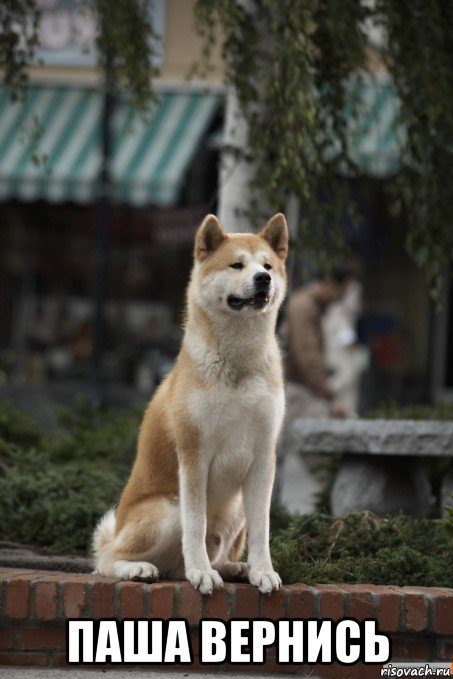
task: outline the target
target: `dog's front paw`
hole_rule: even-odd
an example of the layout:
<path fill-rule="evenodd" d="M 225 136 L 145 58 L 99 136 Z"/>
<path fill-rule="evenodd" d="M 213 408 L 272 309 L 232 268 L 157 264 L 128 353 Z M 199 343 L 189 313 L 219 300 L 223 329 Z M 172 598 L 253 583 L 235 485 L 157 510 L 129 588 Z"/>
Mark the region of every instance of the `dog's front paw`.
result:
<path fill-rule="evenodd" d="M 281 578 L 276 572 L 271 569 L 267 570 L 258 570 L 254 568 L 250 568 L 249 573 L 249 582 L 253 585 L 257 586 L 262 594 L 269 594 L 273 591 L 279 589 L 282 584 Z"/>
<path fill-rule="evenodd" d="M 193 587 L 198 590 L 203 594 L 211 595 L 214 589 L 219 589 L 223 587 L 223 580 L 217 571 L 213 569 L 205 570 L 194 568 L 190 568 L 186 570 L 186 577 Z"/>

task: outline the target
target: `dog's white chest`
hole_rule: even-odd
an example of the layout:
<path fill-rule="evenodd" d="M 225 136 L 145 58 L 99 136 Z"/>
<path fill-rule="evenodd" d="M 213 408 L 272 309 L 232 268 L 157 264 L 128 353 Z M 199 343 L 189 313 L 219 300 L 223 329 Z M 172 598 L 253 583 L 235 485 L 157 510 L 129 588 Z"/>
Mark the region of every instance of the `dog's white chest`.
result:
<path fill-rule="evenodd" d="M 244 381 L 239 387 L 233 388 L 223 386 L 217 386 L 192 392 L 189 402 L 190 411 L 201 435 L 202 455 L 209 467 L 209 483 L 208 494 L 219 499 L 234 495 L 241 487 L 255 454 L 269 454 L 276 432 L 279 428 L 283 414 L 283 394 L 276 390 L 270 390 L 266 381 L 262 378 L 251 378 Z"/>
<path fill-rule="evenodd" d="M 280 403 L 282 399 L 282 395 L 279 390 L 271 390 L 266 380 L 259 377 L 255 377 L 244 380 L 239 387 L 232 387 L 221 384 L 193 391 L 190 395 L 188 403 L 190 413 L 204 441 L 209 443 L 214 439 L 220 444 L 229 440 L 235 440 L 239 438 L 251 444 L 263 424 L 268 428 L 280 415 Z"/>

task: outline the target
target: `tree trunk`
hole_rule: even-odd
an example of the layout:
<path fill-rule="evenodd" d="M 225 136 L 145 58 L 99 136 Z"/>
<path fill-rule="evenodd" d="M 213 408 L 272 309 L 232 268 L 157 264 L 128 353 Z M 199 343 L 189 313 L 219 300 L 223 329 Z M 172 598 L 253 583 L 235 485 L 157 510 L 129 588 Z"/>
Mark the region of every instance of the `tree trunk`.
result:
<path fill-rule="evenodd" d="M 248 142 L 248 125 L 241 111 L 234 86 L 230 86 L 227 92 L 224 139 L 220 162 L 220 183 L 218 215 L 224 230 L 232 232 L 245 232 L 251 230 L 251 223 L 247 211 L 250 205 L 250 182 L 253 172 L 253 164 Z"/>

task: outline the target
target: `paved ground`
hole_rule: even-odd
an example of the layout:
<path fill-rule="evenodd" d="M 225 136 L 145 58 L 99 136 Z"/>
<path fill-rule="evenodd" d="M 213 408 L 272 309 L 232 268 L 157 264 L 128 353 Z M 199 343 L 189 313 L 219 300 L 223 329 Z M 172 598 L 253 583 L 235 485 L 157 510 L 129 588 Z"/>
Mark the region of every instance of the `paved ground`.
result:
<path fill-rule="evenodd" d="M 0 667 L 0 677 L 7 679 L 99 679 L 105 679 L 106 674 L 110 673 L 115 679 L 119 679 L 132 676 L 134 679 L 138 679 L 148 677 L 162 677 L 165 679 L 205 679 L 209 676 L 219 679 L 239 679 L 240 677 L 258 679 L 287 679 L 288 674 L 262 673 L 233 673 L 213 672 L 201 673 L 188 671 L 184 669 L 179 671 L 151 670 L 141 670 L 127 669 L 121 670 L 113 669 L 97 670 L 72 668 L 64 669 L 47 669 Z M 316 677 L 311 677 L 311 679 L 316 679 Z"/>

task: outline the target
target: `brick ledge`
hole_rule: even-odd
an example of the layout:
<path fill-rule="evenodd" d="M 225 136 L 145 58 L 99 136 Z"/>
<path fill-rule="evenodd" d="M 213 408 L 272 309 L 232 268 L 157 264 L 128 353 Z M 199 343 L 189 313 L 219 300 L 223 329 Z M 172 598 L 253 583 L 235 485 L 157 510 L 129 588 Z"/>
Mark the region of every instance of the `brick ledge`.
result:
<path fill-rule="evenodd" d="M 152 585 L 87 574 L 0 568 L 0 665 L 21 665 L 55 667 L 65 665 L 65 622 L 67 618 L 185 618 L 191 626 L 194 650 L 197 643 L 197 625 L 201 617 L 228 619 L 237 617 L 250 618 L 339 618 L 347 616 L 359 619 L 377 618 L 379 630 L 391 634 L 393 643 L 393 660 L 414 660 L 451 661 L 453 657 L 453 589 L 342 584 L 309 586 L 301 584 L 289 585 L 269 596 L 262 596 L 255 587 L 245 584 L 226 583 L 224 589 L 214 593 L 212 597 L 203 597 L 186 582 L 161 581 Z M 379 677 L 378 667 L 356 665 L 342 668 L 334 666 L 303 666 L 306 671 L 312 671 L 322 677 Z M 270 656 L 265 666 L 247 666 L 247 672 L 259 671 L 300 672 L 300 666 L 280 666 Z M 192 669 L 201 668 L 196 660 Z M 211 669 L 229 669 L 216 666 Z"/>

